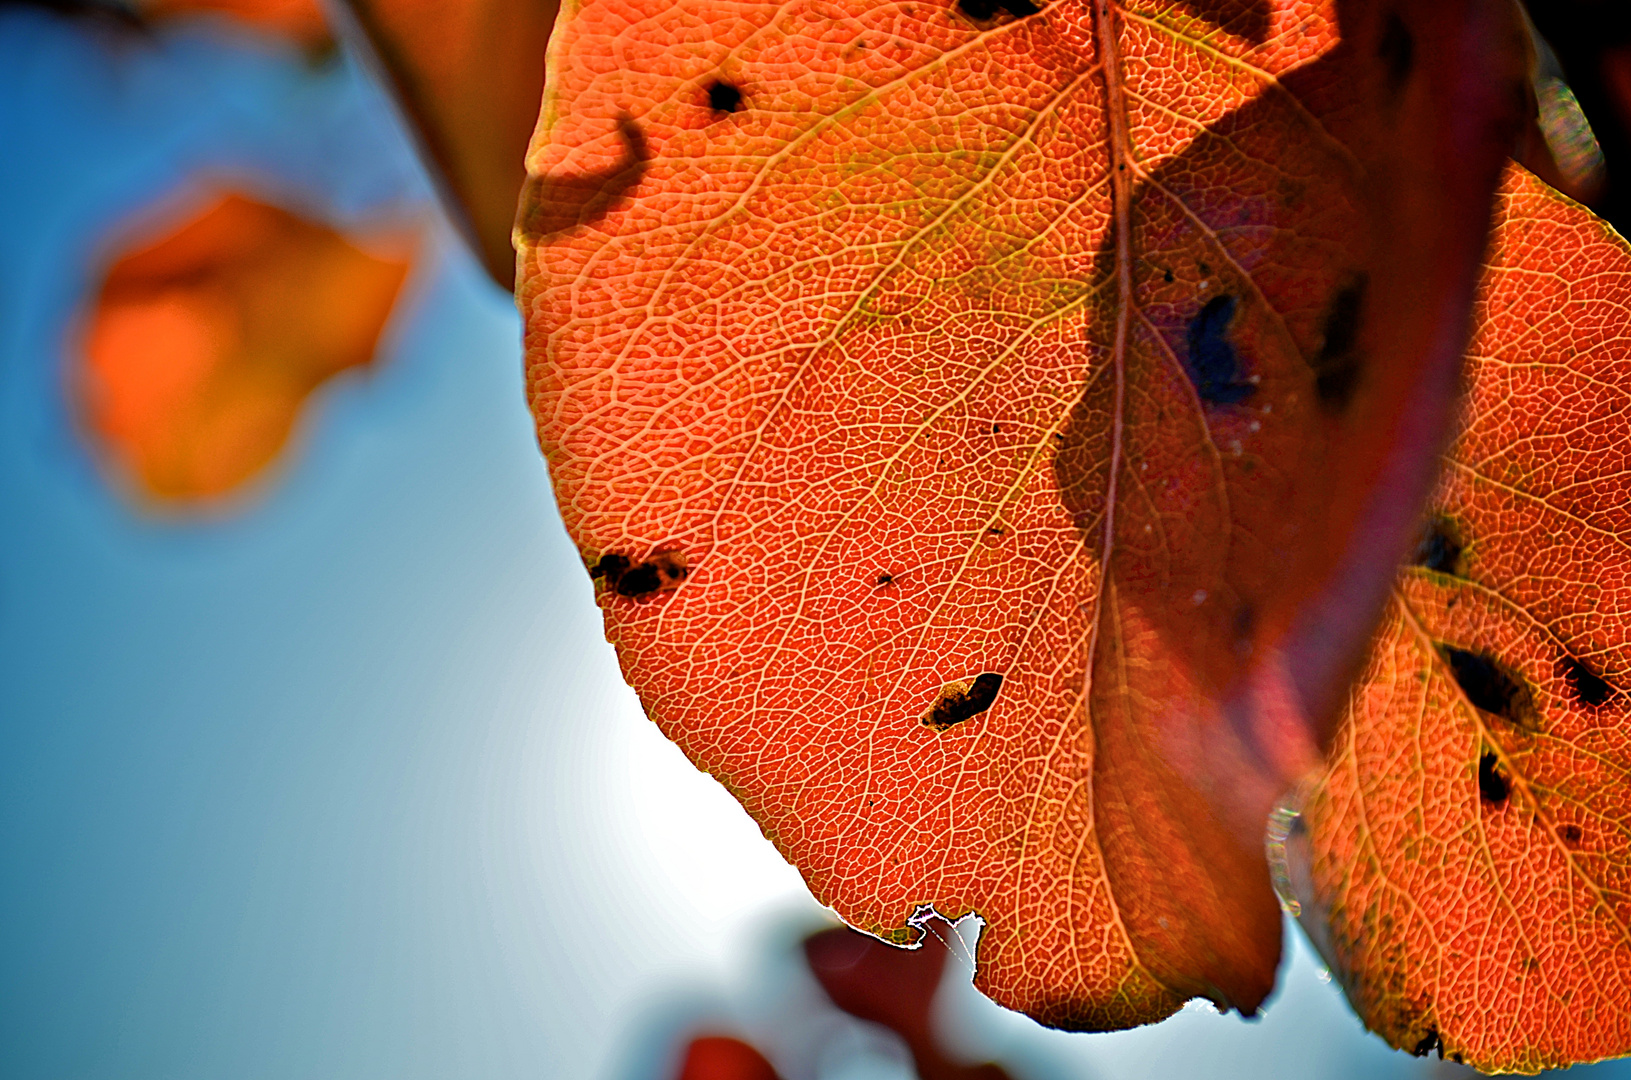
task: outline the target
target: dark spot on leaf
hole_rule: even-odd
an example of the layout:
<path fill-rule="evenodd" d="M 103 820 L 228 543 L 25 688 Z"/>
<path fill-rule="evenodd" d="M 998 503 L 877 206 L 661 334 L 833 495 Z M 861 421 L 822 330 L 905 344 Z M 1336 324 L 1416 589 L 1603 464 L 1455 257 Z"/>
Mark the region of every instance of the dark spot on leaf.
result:
<path fill-rule="evenodd" d="M 1203 261 L 1199 261 L 1197 265 L 1201 278 L 1210 277 L 1212 270 L 1209 264 Z"/>
<path fill-rule="evenodd" d="M 1559 835 L 1563 841 L 1571 845 L 1577 844 L 1581 841 L 1583 834 L 1580 827 L 1572 824 L 1560 826 Z"/>
<path fill-rule="evenodd" d="M 1252 638 L 1256 625 L 1256 614 L 1254 606 L 1249 602 L 1243 602 L 1236 609 L 1233 620 L 1234 643 L 1233 648 L 1236 655 L 1244 660 L 1252 655 L 1253 647 Z"/>
<path fill-rule="evenodd" d="M 1016 18 L 1022 18 L 1036 13 L 1041 9 L 1029 0 L 958 0 L 957 9 L 972 21 L 979 22 L 987 22 L 994 18 L 1000 10 Z"/>
<path fill-rule="evenodd" d="M 1237 638 L 1245 638 L 1250 636 L 1255 626 L 1255 609 L 1251 603 L 1245 602 L 1237 607 L 1234 618 L 1234 631 Z"/>
<path fill-rule="evenodd" d="M 1316 394 L 1326 407 L 1339 410 L 1347 405 L 1351 397 L 1361 369 L 1361 357 L 1357 348 L 1361 316 L 1367 283 L 1365 278 L 1361 277 L 1336 292 L 1325 314 L 1322 348 L 1312 364 L 1316 377 Z"/>
<path fill-rule="evenodd" d="M 1565 655 L 1561 662 L 1564 678 L 1578 699 L 1583 703 L 1592 707 L 1601 706 L 1615 691 L 1610 684 L 1590 670 L 1585 664 L 1572 656 Z"/>
<path fill-rule="evenodd" d="M 722 81 L 714 81 L 708 88 L 709 107 L 715 112 L 736 113 L 743 105 L 743 94 L 740 88 Z"/>
<path fill-rule="evenodd" d="M 661 577 L 656 568 L 649 564 L 641 564 L 625 572 L 613 587 L 620 596 L 633 597 L 657 591 L 661 585 Z"/>
<path fill-rule="evenodd" d="M 1413 1056 L 1424 1057 L 1437 1050 L 1442 1060 L 1443 1050 L 1439 1034 L 1436 1029 L 1428 1028 L 1426 1032 L 1418 1042 L 1412 1051 Z"/>
<path fill-rule="evenodd" d="M 603 556 L 589 572 L 592 579 L 603 577 L 608 578 L 609 582 L 614 583 L 626 572 L 631 564 L 629 559 L 623 555 L 614 553 Z"/>
<path fill-rule="evenodd" d="M 875 584 L 878 587 L 883 587 L 892 584 L 894 580 L 893 575 L 888 573 L 880 573 L 876 579 Z"/>
<path fill-rule="evenodd" d="M 1456 524 L 1444 516 L 1435 516 L 1426 523 L 1410 560 L 1412 564 L 1421 566 L 1432 571 L 1461 577 L 1463 570 L 1462 557 L 1463 547 Z"/>
<path fill-rule="evenodd" d="M 661 591 L 675 589 L 688 574 L 687 561 L 683 553 L 671 551 L 658 553 L 640 564 L 635 564 L 626 556 L 614 553 L 603 556 L 590 571 L 591 578 L 604 579 L 608 589 L 623 597 L 640 597 Z"/>
<path fill-rule="evenodd" d="M 1163 276 L 1164 282 L 1168 284 L 1173 283 L 1175 279 L 1172 270 L 1169 268 L 1164 271 Z"/>
<path fill-rule="evenodd" d="M 1492 751 L 1486 751 L 1480 759 L 1478 777 L 1480 796 L 1482 800 L 1498 807 L 1505 803 L 1510 793 L 1509 782 L 1500 769 L 1497 755 Z"/>
<path fill-rule="evenodd" d="M 962 680 L 944 685 L 928 714 L 923 718 L 923 723 L 941 731 L 986 711 L 991 707 L 1003 683 L 1003 675 L 989 672 L 979 675 L 971 680 Z"/>
<path fill-rule="evenodd" d="M 1251 396 L 1256 390 L 1252 384 L 1239 380 L 1238 357 L 1228 334 L 1237 305 L 1236 297 L 1219 295 L 1206 303 L 1190 323 L 1187 336 L 1188 350 L 1185 367 L 1202 401 L 1208 404 L 1235 404 Z"/>
<path fill-rule="evenodd" d="M 1526 730 L 1534 730 L 1538 725 L 1538 716 L 1531 691 L 1522 678 L 1490 657 L 1447 645 L 1439 645 L 1439 651 L 1449 665 L 1458 684 L 1470 703 L 1480 710 L 1494 715 Z"/>
<path fill-rule="evenodd" d="M 1414 64 L 1414 39 L 1399 15 L 1395 11 L 1389 17 L 1378 47 L 1378 55 L 1385 65 L 1390 93 L 1397 95 L 1410 75 Z"/>

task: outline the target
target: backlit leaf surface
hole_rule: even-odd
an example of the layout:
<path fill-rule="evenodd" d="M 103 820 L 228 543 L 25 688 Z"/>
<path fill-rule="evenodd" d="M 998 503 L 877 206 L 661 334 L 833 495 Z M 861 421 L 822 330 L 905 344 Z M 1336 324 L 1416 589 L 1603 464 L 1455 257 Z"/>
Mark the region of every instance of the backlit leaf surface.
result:
<path fill-rule="evenodd" d="M 1331 762 L 1309 799 L 1314 895 L 1303 916 L 1368 1023 L 1396 1045 L 1466 1061 L 1486 1070 L 1527 1070 L 1631 1052 L 1631 649 L 1631 444 L 1625 435 L 1631 400 L 1631 247 L 1586 211 L 1514 168 L 1501 191 L 1491 264 L 1478 297 L 1465 426 L 1453 445 L 1415 564 L 1402 574 Z"/>
<path fill-rule="evenodd" d="M 408 270 L 408 261 L 365 252 L 329 227 L 239 195 L 229 193 L 166 237 L 114 259 L 89 319 L 73 385 L 84 425 L 116 471 L 146 499 L 173 504 L 226 494 L 262 472 L 283 448 L 309 396 L 327 380 L 346 369 L 368 364 Z"/>
<path fill-rule="evenodd" d="M 983 916 L 977 984 L 996 1000 L 1063 1027 L 1118 1027 L 1159 1019 L 1196 994 L 1250 1013 L 1271 989 L 1281 935 L 1261 834 L 1275 795 L 1314 764 L 1404 553 L 1443 442 L 1499 165 L 1516 129 L 1522 52 L 1507 3 L 1228 2 L 986 4 L 590 0 L 563 13 L 518 235 L 532 402 L 566 524 L 591 571 L 625 674 L 660 727 L 740 799 L 822 899 L 858 928 L 905 941 L 923 910 Z"/>

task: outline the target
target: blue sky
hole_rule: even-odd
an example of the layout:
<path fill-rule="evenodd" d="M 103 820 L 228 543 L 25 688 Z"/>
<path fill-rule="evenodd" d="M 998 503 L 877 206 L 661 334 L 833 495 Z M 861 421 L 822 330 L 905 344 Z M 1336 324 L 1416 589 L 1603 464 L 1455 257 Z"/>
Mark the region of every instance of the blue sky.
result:
<path fill-rule="evenodd" d="M 620 679 L 582 568 L 558 521 L 524 406 L 516 312 L 437 224 L 372 370 L 337 380 L 307 415 L 295 448 L 253 494 L 206 514 L 162 521 L 138 514 L 75 434 L 60 359 L 110 237 L 201 184 L 233 182 L 341 224 L 430 216 L 427 189 L 386 103 L 342 60 L 313 69 L 295 55 L 204 25 L 136 41 L 30 10 L 0 9 L 0 571 L 0 1055 L 7 1077 L 256 1080 L 663 1076 L 679 1033 L 699 1024 L 743 1031 L 795 1055 L 782 1018 L 823 1008 L 789 952 L 798 933 L 828 918 L 735 804 L 658 735 Z M 947 1031 L 972 1056 L 1000 1055 L 1021 1077 L 1378 1077 L 1438 1075 L 1365 1034 L 1300 941 L 1265 1019 L 1249 1023 L 1192 1009 L 1157 1027 L 1103 1037 L 1049 1033 L 958 986 L 942 1001 Z M 894 1047 L 828 1010 L 821 1022 L 843 1037 L 787 1080 L 902 1077 Z M 1631 1076 L 1616 1065 L 1574 1075 Z"/>

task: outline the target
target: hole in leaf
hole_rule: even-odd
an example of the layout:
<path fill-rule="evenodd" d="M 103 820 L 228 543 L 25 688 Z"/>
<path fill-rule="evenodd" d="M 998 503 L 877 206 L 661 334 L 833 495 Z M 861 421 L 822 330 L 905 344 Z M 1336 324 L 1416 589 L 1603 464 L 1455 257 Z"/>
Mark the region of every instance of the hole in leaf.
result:
<path fill-rule="evenodd" d="M 971 680 L 962 680 L 945 684 L 922 723 L 941 731 L 986 711 L 991 707 L 1003 683 L 1003 675 L 989 672 L 979 675 Z"/>
<path fill-rule="evenodd" d="M 1500 768 L 1497 756 L 1493 751 L 1486 751 L 1480 759 L 1478 777 L 1480 796 L 1482 800 L 1498 807 L 1505 803 L 1510 793 L 1510 784 Z"/>
<path fill-rule="evenodd" d="M 1335 293 L 1325 314 L 1323 340 L 1320 351 L 1313 365 L 1316 376 L 1316 393 L 1322 403 L 1329 408 L 1340 409 L 1346 406 L 1351 398 L 1361 367 L 1361 358 L 1357 348 L 1361 317 L 1366 289 L 1366 279 L 1361 277 Z"/>
<path fill-rule="evenodd" d="M 1219 295 L 1206 303 L 1190 323 L 1187 334 L 1188 350 L 1186 369 L 1201 399 L 1208 404 L 1235 404 L 1251 396 L 1256 388 L 1251 384 L 1238 379 L 1238 357 L 1228 334 L 1237 306 L 1236 297 Z"/>
<path fill-rule="evenodd" d="M 709 107 L 716 112 L 735 113 L 743 106 L 743 93 L 739 87 L 720 81 L 714 81 L 708 88 Z"/>
<path fill-rule="evenodd" d="M 1449 665 L 1458 684 L 1470 703 L 1481 710 L 1501 718 L 1521 728 L 1532 730 L 1537 727 L 1537 715 L 1532 693 L 1522 678 L 1488 656 L 1440 644 L 1440 653 Z"/>
<path fill-rule="evenodd" d="M 1036 13 L 1041 9 L 1029 0 L 958 0 L 957 10 L 971 20 L 977 22 L 987 22 L 994 18 L 1000 10 L 1016 18 L 1022 18 Z"/>
<path fill-rule="evenodd" d="M 605 579 L 607 588 L 624 597 L 640 597 L 676 588 L 688 573 L 686 557 L 680 552 L 662 552 L 639 564 L 634 564 L 627 556 L 614 553 L 603 556 L 590 571 L 591 578 Z"/>
<path fill-rule="evenodd" d="M 1583 703 L 1592 707 L 1601 706 L 1615 691 L 1610 684 L 1590 670 L 1585 664 L 1572 656 L 1565 655 L 1561 662 L 1564 678 L 1576 697 Z"/>
<path fill-rule="evenodd" d="M 1426 1032 L 1418 1042 L 1412 1051 L 1413 1056 L 1424 1057 L 1436 1050 L 1438 1051 L 1441 1059 L 1443 1055 L 1442 1043 L 1436 1029 L 1428 1028 Z"/>

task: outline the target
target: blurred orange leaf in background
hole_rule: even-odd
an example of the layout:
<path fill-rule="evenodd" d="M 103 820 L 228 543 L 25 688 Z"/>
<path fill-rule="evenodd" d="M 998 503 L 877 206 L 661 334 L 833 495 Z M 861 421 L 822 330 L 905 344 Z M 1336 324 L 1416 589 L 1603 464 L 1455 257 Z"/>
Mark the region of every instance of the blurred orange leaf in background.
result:
<path fill-rule="evenodd" d="M 71 387 L 82 422 L 111 463 L 141 494 L 162 503 L 202 499 L 231 492 L 266 468 L 284 446 L 309 395 L 339 372 L 368 364 L 409 269 L 409 258 L 371 255 L 328 227 L 236 194 L 227 194 L 162 240 L 115 258 L 89 320 Z M 409 249 L 406 236 L 390 240 L 393 246 Z"/>

